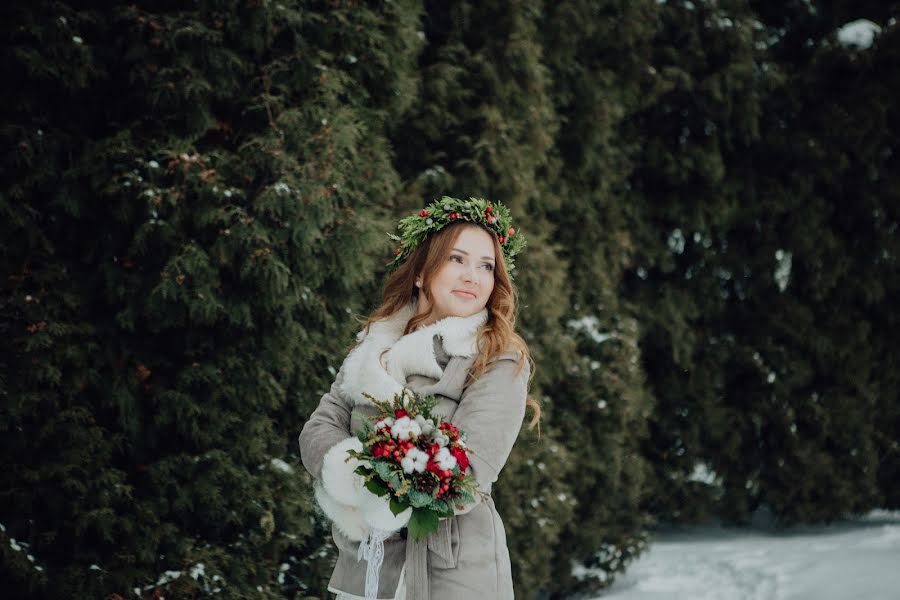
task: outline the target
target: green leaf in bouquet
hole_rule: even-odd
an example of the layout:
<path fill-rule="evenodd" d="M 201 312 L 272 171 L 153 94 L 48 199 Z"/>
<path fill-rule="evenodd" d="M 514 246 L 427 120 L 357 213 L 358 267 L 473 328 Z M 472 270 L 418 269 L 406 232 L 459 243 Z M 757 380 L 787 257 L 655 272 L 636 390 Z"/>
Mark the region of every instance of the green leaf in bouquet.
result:
<path fill-rule="evenodd" d="M 393 490 L 399 492 L 403 486 L 404 482 L 403 478 L 399 472 L 392 471 L 390 476 L 388 480 Z"/>
<path fill-rule="evenodd" d="M 421 540 L 438 529 L 439 517 L 435 512 L 425 508 L 413 508 L 412 514 L 408 526 L 408 532 L 411 537 L 416 540 Z"/>
<path fill-rule="evenodd" d="M 366 477 L 373 471 L 368 467 L 361 465 L 354 470 L 354 473 L 361 476 Z"/>
<path fill-rule="evenodd" d="M 385 462 L 381 461 L 376 461 L 374 464 L 374 468 L 377 475 L 385 482 L 390 481 L 393 473 L 391 468 L 389 464 Z"/>
<path fill-rule="evenodd" d="M 465 505 L 472 504 L 476 501 L 473 495 L 466 491 L 460 491 L 459 496 L 455 499 L 454 504 L 458 504 Z"/>
<path fill-rule="evenodd" d="M 408 509 L 409 505 L 405 502 L 399 501 L 395 498 L 391 497 L 389 501 L 389 507 L 391 511 L 395 516 Z"/>
<path fill-rule="evenodd" d="M 408 492 L 408 497 L 410 505 L 417 508 L 426 507 L 433 501 L 432 495 L 413 489 Z"/>
<path fill-rule="evenodd" d="M 417 399 L 416 405 L 418 413 L 427 419 L 432 417 L 432 411 L 438 403 L 437 399 L 433 394 Z"/>
<path fill-rule="evenodd" d="M 368 418 L 362 413 L 354 410 L 352 414 L 359 416 L 362 422 L 362 428 L 354 432 L 356 436 L 361 442 L 366 443 L 368 440 L 373 429 L 370 423 Z"/>
<path fill-rule="evenodd" d="M 440 518 L 451 517 L 455 514 L 454 510 L 454 506 L 452 502 L 445 500 L 433 500 L 429 508 Z"/>
<path fill-rule="evenodd" d="M 365 483 L 365 487 L 371 492 L 377 496 L 382 497 L 390 493 L 390 490 L 384 484 L 379 481 L 375 479 L 371 479 Z"/>

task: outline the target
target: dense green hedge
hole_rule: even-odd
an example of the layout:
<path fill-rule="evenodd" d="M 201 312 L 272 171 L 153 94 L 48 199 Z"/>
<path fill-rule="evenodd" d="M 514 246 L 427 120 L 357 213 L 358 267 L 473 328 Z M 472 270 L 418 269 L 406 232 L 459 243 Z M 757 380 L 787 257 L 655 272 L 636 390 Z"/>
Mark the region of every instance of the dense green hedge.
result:
<path fill-rule="evenodd" d="M 395 218 L 444 193 L 493 197 L 510 205 L 530 245 L 519 261 L 520 327 L 539 365 L 532 394 L 544 407 L 541 434 L 525 429 L 495 492 L 508 532 L 518 596 L 562 595 L 606 586 L 643 548 L 653 521 L 746 520 L 764 504 L 783 522 L 831 520 L 878 507 L 900 507 L 900 346 L 897 341 L 898 241 L 900 36 L 883 3 L 765 3 L 734 1 L 319 2 L 204 0 L 196 2 L 80 3 L 39 1 L 0 8 L 3 80 L 0 175 L 0 388 L 3 407 L 0 476 L 0 570 L 15 597 L 323 597 L 334 554 L 295 446 L 296 435 L 332 378 L 359 322 L 376 300 Z M 836 28 L 863 16 L 884 28 L 869 48 L 839 43 Z"/>

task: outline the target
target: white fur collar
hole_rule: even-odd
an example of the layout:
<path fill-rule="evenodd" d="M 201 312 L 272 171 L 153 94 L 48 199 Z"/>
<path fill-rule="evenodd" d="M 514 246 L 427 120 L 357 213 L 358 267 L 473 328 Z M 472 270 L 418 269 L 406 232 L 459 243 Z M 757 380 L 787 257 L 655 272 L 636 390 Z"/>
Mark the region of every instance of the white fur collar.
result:
<path fill-rule="evenodd" d="M 404 389 L 408 376 L 416 374 L 439 379 L 443 372 L 435 356 L 433 339 L 436 335 L 441 338 L 444 350 L 450 357 L 469 357 L 477 354 L 477 334 L 488 318 L 486 309 L 468 317 L 448 317 L 404 336 L 403 332 L 408 322 L 416 313 L 416 305 L 412 303 L 392 315 L 371 325 L 367 333 L 364 328 L 357 336 L 358 344 L 349 354 L 343 365 L 343 381 L 339 389 L 345 397 L 358 405 L 372 405 L 371 401 L 363 394 L 368 394 L 379 400 L 389 400 Z"/>

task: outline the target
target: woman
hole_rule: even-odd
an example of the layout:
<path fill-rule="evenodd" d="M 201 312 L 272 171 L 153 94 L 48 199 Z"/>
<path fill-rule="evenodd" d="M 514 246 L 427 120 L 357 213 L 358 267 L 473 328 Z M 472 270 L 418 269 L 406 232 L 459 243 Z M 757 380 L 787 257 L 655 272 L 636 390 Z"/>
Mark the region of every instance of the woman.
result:
<path fill-rule="evenodd" d="M 528 401 L 539 410 L 527 397 L 531 358 L 525 342 L 514 332 L 515 294 L 509 273 L 514 255 L 524 246 L 524 239 L 512 227 L 506 207 L 479 199 L 462 200 L 446 197 L 418 213 L 401 221 L 393 273 L 385 285 L 383 301 L 357 337 L 358 343 L 346 358 L 329 393 L 325 394 L 299 436 L 303 464 L 315 479 L 316 500 L 333 523 L 333 536 L 340 553 L 328 588 L 342 598 L 361 598 L 365 595 L 367 562 L 359 561 L 374 531 L 383 534 L 383 560 L 378 571 L 377 598 L 435 599 L 513 598 L 513 587 L 504 527 L 491 498 L 458 508 L 455 516 L 441 520 L 438 531 L 423 540 L 407 539 L 404 521 L 387 510 L 386 500 L 368 492 L 354 470 L 358 463 L 347 459 L 349 449 L 361 450 L 361 443 L 353 435 L 376 410 L 367 396 L 386 401 L 407 388 L 420 395 L 434 394 L 440 401 L 434 410 L 467 434 L 466 443 L 472 451 L 469 468 L 482 492 L 489 493 L 516 440 Z"/>

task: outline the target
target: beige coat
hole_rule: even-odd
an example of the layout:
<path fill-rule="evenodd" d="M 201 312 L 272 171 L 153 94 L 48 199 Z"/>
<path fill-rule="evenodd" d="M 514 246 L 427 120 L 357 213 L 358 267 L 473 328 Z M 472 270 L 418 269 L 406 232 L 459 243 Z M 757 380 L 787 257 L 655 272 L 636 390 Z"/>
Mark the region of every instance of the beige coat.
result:
<path fill-rule="evenodd" d="M 450 318 L 402 337 L 402 330 L 414 310 L 412 306 L 360 334 L 360 344 L 348 355 L 330 391 L 324 395 L 300 434 L 301 457 L 306 468 L 316 480 L 316 498 L 333 523 L 333 538 L 340 553 L 328 589 L 364 597 L 366 561 L 357 562 L 357 549 L 370 524 L 348 498 L 360 489 L 351 470 L 355 465 L 342 463 L 353 431 L 360 429 L 363 417 L 374 414 L 375 408 L 361 395 L 366 392 L 382 400 L 403 387 L 398 380 L 420 395 L 435 394 L 440 401 L 434 412 L 450 420 L 467 434 L 467 444 L 472 450 L 470 468 L 482 491 L 489 493 L 507 459 L 518 434 L 524 414 L 529 372 L 527 364 L 520 369 L 516 354 L 506 354 L 478 379 L 466 387 L 466 372 L 475 359 L 475 335 L 486 317 L 484 312 L 466 319 Z M 440 522 L 439 531 L 422 541 L 406 540 L 405 529 L 398 530 L 385 541 L 385 557 L 380 573 L 378 599 L 393 599 L 403 569 L 407 600 L 428 600 L 513 599 L 513 587 L 504 526 L 491 498 Z"/>

